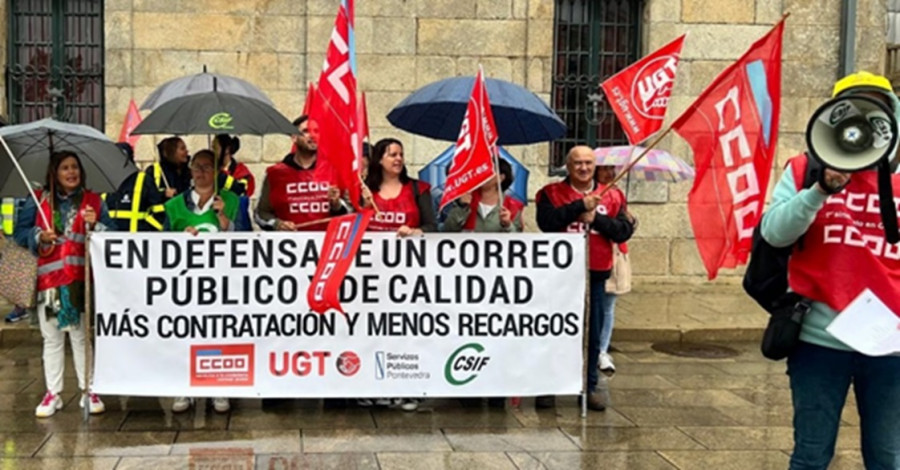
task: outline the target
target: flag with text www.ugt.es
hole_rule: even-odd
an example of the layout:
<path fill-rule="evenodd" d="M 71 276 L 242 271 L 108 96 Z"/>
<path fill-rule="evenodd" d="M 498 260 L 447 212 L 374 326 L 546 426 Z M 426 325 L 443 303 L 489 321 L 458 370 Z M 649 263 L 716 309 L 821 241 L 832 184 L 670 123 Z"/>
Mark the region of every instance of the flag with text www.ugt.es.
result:
<path fill-rule="evenodd" d="M 354 0 L 342 0 L 330 38 L 322 71 L 316 86 L 309 112 L 311 124 L 317 124 L 319 131 L 316 171 L 317 177 L 328 180 L 338 188 L 349 193 L 350 201 L 358 208 L 362 186 L 359 177 L 362 142 L 358 120 L 357 73 L 354 24 Z"/>
<path fill-rule="evenodd" d="M 476 189 L 496 174 L 492 158 L 497 154 L 497 143 L 498 137 L 483 75 L 483 71 L 479 68 L 463 120 L 450 169 L 446 179 L 444 191 L 440 203 L 440 209 L 461 196 Z"/>
<path fill-rule="evenodd" d="M 340 287 L 355 257 L 366 229 L 373 214 L 371 210 L 333 218 L 329 223 L 320 253 L 316 271 L 307 293 L 307 299 L 310 310 L 321 314 L 333 309 L 344 313 L 339 300 Z"/>
<path fill-rule="evenodd" d="M 720 268 L 734 268 L 747 262 L 752 246 L 753 232 L 761 217 L 776 149 L 780 114 L 782 40 L 784 25 L 783 19 L 767 34 L 753 44 L 745 54 L 721 73 L 689 108 L 672 125 L 673 129 L 686 140 L 693 150 L 696 176 L 688 198 L 688 210 L 698 250 L 710 279 L 715 279 Z"/>

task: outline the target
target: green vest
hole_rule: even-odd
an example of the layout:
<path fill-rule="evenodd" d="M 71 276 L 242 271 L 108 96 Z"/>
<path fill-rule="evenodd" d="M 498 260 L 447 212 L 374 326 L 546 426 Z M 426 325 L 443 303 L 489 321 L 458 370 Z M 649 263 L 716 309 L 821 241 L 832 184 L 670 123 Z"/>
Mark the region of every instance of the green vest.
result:
<path fill-rule="evenodd" d="M 200 232 L 220 232 L 217 214 L 211 209 L 199 215 L 188 209 L 185 199 L 187 192 L 178 195 L 165 203 L 165 209 L 170 231 L 175 231 L 179 232 L 183 231 L 188 227 L 194 227 Z M 239 198 L 230 191 L 220 190 L 219 195 L 223 200 L 225 204 L 224 211 L 227 218 L 234 224 L 239 206 Z"/>

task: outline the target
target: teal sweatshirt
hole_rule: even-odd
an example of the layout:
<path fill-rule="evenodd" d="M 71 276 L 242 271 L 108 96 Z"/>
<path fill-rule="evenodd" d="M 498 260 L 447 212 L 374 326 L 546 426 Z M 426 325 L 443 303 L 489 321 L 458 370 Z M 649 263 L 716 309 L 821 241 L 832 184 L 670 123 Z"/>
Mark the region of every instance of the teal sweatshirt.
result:
<path fill-rule="evenodd" d="M 762 237 L 774 247 L 785 247 L 793 244 L 806 232 L 823 206 L 828 196 L 813 188 L 808 188 L 797 191 L 792 172 L 785 170 L 776 186 L 770 207 L 763 215 L 761 229 Z M 811 310 L 804 318 L 800 336 L 802 341 L 829 348 L 847 351 L 853 351 L 850 347 L 836 339 L 825 330 L 838 313 L 821 302 L 813 302 Z"/>

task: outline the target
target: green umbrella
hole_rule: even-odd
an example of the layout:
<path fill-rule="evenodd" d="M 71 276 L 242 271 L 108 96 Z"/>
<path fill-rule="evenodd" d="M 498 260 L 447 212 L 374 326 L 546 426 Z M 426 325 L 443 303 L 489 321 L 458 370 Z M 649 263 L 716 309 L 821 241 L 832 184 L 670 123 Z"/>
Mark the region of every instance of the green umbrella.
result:
<path fill-rule="evenodd" d="M 261 101 L 248 97 L 216 91 L 212 91 L 180 97 L 169 101 L 161 105 L 149 114 L 134 130 L 131 134 L 174 134 L 178 135 L 199 134 L 217 134 L 221 133 L 254 135 L 277 134 L 298 134 L 297 127 L 292 125 L 290 121 L 271 106 Z"/>

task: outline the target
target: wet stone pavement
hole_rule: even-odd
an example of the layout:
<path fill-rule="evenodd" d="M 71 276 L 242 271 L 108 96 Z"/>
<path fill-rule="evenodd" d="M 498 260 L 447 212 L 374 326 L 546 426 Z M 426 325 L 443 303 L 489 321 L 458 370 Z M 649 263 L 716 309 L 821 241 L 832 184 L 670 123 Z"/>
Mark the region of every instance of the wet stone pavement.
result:
<path fill-rule="evenodd" d="M 727 344 L 741 353 L 736 357 L 725 359 L 680 358 L 656 352 L 646 342 L 617 342 L 613 355 L 619 372 L 608 382 L 610 405 L 606 412 L 592 412 L 583 420 L 574 397 L 559 397 L 555 410 L 535 410 L 532 399 L 523 399 L 520 407 L 502 410 L 446 399 L 425 401 L 417 412 L 366 408 L 324 409 L 321 400 L 296 400 L 277 410 L 263 410 L 259 400 L 232 400 L 232 412 L 218 416 L 206 399 L 184 414 L 174 415 L 169 411 L 172 399 L 104 397 L 108 411 L 84 424 L 76 399 L 77 387 L 70 359 L 67 365 L 65 408 L 49 419 L 38 420 L 32 412 L 44 392 L 38 341 L 0 347 L 0 469 L 252 469 L 544 469 L 786 469 L 792 441 L 790 396 L 783 364 L 764 360 L 753 342 Z M 862 469 L 855 403 L 851 396 L 845 411 L 833 469 Z"/>

